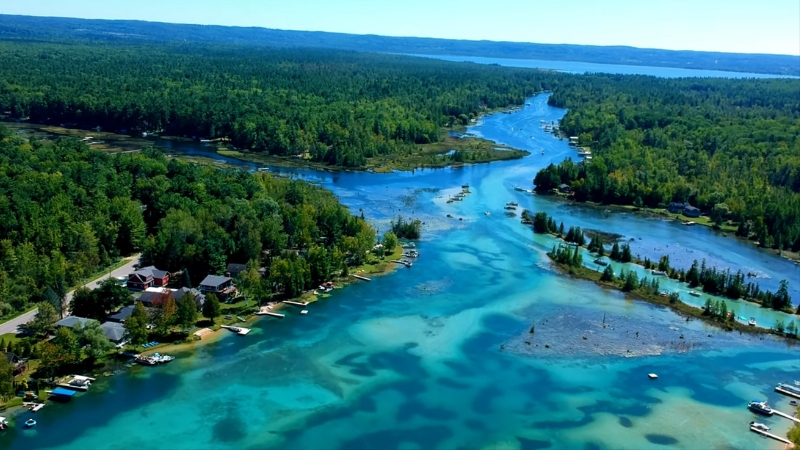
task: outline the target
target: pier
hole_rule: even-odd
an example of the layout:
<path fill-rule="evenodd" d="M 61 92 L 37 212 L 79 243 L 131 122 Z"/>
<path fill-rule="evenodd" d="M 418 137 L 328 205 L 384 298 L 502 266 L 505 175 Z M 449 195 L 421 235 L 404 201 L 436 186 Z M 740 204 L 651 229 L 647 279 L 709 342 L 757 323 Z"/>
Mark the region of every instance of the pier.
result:
<path fill-rule="evenodd" d="M 364 281 L 371 281 L 371 279 L 360 275 L 352 274 L 353 277 Z"/>
<path fill-rule="evenodd" d="M 408 262 L 409 261 L 397 260 L 392 260 L 391 262 L 398 264 L 404 265 L 406 267 L 411 267 L 412 263 Z"/>
<path fill-rule="evenodd" d="M 800 423 L 800 419 L 796 417 L 787 414 L 774 409 L 772 410 L 775 415 L 781 416 L 797 423 Z"/>
<path fill-rule="evenodd" d="M 300 302 L 288 300 L 283 300 L 282 303 L 295 306 L 301 307 L 305 307 L 309 305 L 309 302 Z"/>
<path fill-rule="evenodd" d="M 792 444 L 792 442 L 787 439 L 770 433 L 751 426 L 750 429 L 751 431 L 762 435 L 779 441 L 786 444 Z"/>
<path fill-rule="evenodd" d="M 779 393 L 800 399 L 800 394 L 795 393 L 791 391 L 780 388 L 781 387 L 776 387 L 774 390 Z"/>
<path fill-rule="evenodd" d="M 257 315 L 264 315 L 281 318 L 284 318 L 285 316 L 284 314 L 272 312 L 270 311 L 260 311 L 255 313 Z"/>
<path fill-rule="evenodd" d="M 225 328 L 237 333 L 239 335 L 247 335 L 251 330 L 252 329 L 241 327 L 231 326 L 225 325 L 221 325 L 221 328 Z"/>

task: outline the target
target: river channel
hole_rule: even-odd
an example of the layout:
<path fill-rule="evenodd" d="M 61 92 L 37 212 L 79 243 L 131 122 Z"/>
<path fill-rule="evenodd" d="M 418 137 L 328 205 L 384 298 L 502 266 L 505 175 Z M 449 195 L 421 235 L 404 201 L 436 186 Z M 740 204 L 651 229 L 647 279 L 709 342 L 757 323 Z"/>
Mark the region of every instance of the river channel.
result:
<path fill-rule="evenodd" d="M 247 337 L 231 336 L 183 355 L 169 365 L 152 368 L 136 367 L 126 374 L 102 379 L 67 405 L 53 404 L 38 412 L 35 430 L 11 429 L 0 443 L 2 448 L 120 448 L 446 449 L 499 447 L 516 449 L 607 448 L 777 448 L 777 444 L 748 431 L 747 423 L 759 419 L 783 435 L 790 421 L 780 418 L 758 419 L 745 408 L 749 399 L 766 397 L 778 410 L 789 411 L 788 399 L 771 391 L 775 383 L 795 379 L 800 368 L 799 350 L 776 338 L 726 333 L 660 308 L 557 274 L 545 254 L 554 242 L 504 214 L 504 203 L 514 200 L 531 211 L 545 211 L 566 224 L 621 234 L 643 258 L 670 254 L 674 266 L 687 267 L 694 259 L 758 274 L 762 287 L 774 290 L 781 279 L 789 279 L 794 305 L 800 300 L 800 271 L 790 261 L 702 227 L 684 227 L 674 222 L 581 207 L 515 190 L 516 185 L 530 190 L 535 173 L 549 163 L 576 156 L 574 149 L 541 129 L 540 121 L 558 121 L 566 111 L 548 106 L 544 95 L 533 98 L 517 113 L 487 116 L 468 131 L 532 153 L 521 160 L 462 167 L 382 174 L 271 168 L 273 172 L 307 179 L 329 188 L 354 211 L 361 209 L 381 232 L 398 213 L 425 221 L 420 257 L 411 268 L 336 291 L 330 298 L 310 306 L 308 316 L 290 310 L 285 320 L 260 319 Z M 204 156 L 252 169 L 256 165 L 218 156 L 210 145 L 158 140 L 166 152 Z M 787 316 L 741 301 L 728 301 L 739 315 L 756 317 L 763 325 Z M 700 305 L 706 299 L 688 296 L 686 286 L 664 282 L 665 288 L 680 290 L 685 301 Z M 473 193 L 462 202 L 445 203 L 467 183 Z"/>

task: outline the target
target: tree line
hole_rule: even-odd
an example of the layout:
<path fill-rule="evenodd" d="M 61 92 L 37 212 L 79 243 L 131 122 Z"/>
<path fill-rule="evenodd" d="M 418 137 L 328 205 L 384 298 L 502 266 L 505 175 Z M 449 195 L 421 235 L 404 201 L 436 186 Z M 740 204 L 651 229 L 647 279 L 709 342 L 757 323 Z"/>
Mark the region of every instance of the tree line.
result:
<path fill-rule="evenodd" d="M 84 279 L 123 256 L 141 251 L 141 263 L 184 274 L 185 285 L 195 286 L 208 274 L 224 274 L 228 262 L 249 263 L 245 285 L 262 295 L 293 295 L 345 270 L 347 265 L 361 264 L 376 242 L 375 232 L 363 218 L 352 215 L 328 190 L 307 183 L 262 173 L 254 174 L 180 162 L 151 149 L 138 153 L 112 155 L 92 150 L 72 138 L 48 142 L 22 139 L 0 126 L 0 315 L 23 310 L 35 302 L 52 304 L 58 316 L 66 315 L 64 298 L 69 287 L 81 284 Z M 76 291 L 80 313 L 95 318 L 124 304 L 125 293 L 111 284 L 105 284 L 96 292 Z M 266 282 L 257 270 L 264 266 Z"/>
<path fill-rule="evenodd" d="M 550 104 L 571 109 L 561 121 L 561 129 L 566 135 L 579 137 L 581 145 L 591 147 L 593 158 L 584 164 L 567 161 L 546 167 L 535 176 L 534 183 L 539 191 L 549 191 L 563 183 L 570 184 L 574 200 L 664 209 L 671 202 L 688 202 L 710 216 L 717 225 L 728 223 L 738 228 L 738 235 L 756 240 L 763 246 L 786 250 L 800 251 L 800 95 L 800 80 L 664 79 L 641 76 L 596 75 L 592 77 L 570 79 L 569 86 L 560 85 L 549 98 Z"/>
<path fill-rule="evenodd" d="M 365 165 L 367 158 L 413 151 L 414 145 L 440 141 L 440 127 L 467 123 L 484 111 L 523 103 L 530 95 L 552 87 L 563 75 L 528 70 L 478 65 L 458 65 L 449 62 L 393 55 L 302 48 L 284 49 L 212 45 L 60 42 L 38 43 L 0 42 L 0 113 L 6 112 L 13 118 L 28 118 L 34 123 L 61 124 L 129 133 L 161 131 L 166 134 L 202 138 L 229 138 L 234 146 L 279 156 L 307 155 L 312 160 L 338 166 L 357 167 Z"/>

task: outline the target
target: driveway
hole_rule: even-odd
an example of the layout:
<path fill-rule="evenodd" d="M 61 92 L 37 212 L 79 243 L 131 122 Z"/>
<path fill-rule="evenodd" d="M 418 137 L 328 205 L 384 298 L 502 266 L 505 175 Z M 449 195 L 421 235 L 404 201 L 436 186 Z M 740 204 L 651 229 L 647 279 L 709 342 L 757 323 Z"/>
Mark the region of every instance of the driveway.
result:
<path fill-rule="evenodd" d="M 93 289 L 99 287 L 100 283 L 107 278 L 112 277 L 118 277 L 127 276 L 135 270 L 134 265 L 139 263 L 139 254 L 132 256 L 125 265 L 105 274 L 98 278 L 84 285 L 86 288 Z M 0 335 L 10 333 L 18 333 L 18 326 L 31 321 L 38 311 L 37 308 L 7 322 L 0 324 Z M 69 291 L 66 300 L 68 305 L 71 302 L 73 291 Z"/>

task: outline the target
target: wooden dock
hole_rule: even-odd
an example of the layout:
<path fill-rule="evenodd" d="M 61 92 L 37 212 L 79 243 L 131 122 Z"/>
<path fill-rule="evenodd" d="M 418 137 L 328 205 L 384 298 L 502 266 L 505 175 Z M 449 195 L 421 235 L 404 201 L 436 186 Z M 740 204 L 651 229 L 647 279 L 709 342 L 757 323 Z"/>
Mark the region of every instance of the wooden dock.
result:
<path fill-rule="evenodd" d="M 786 444 L 792 444 L 792 442 L 787 439 L 770 433 L 756 428 L 751 426 L 750 429 L 751 431 L 762 435 L 779 441 Z"/>
<path fill-rule="evenodd" d="M 800 423 L 800 419 L 796 417 L 787 414 L 773 409 L 773 413 L 776 415 L 784 417 L 797 423 Z"/>
<path fill-rule="evenodd" d="M 774 390 L 779 393 L 789 396 L 793 397 L 798 398 L 800 399 L 800 394 L 797 394 L 793 392 L 785 390 L 779 387 L 776 387 Z"/>
<path fill-rule="evenodd" d="M 225 328 L 237 333 L 239 335 L 247 335 L 251 330 L 252 329 L 241 327 L 231 326 L 225 325 L 221 325 L 221 328 Z"/>
<path fill-rule="evenodd" d="M 255 313 L 257 315 L 264 315 L 281 318 L 284 318 L 285 316 L 284 314 L 272 312 L 270 311 L 260 311 Z"/>
<path fill-rule="evenodd" d="M 304 307 L 308 306 L 309 304 L 309 302 L 300 302 L 288 300 L 283 300 L 282 303 L 295 306 Z"/>
<path fill-rule="evenodd" d="M 371 281 L 371 279 L 360 275 L 354 274 L 352 274 L 353 277 L 364 281 Z"/>

